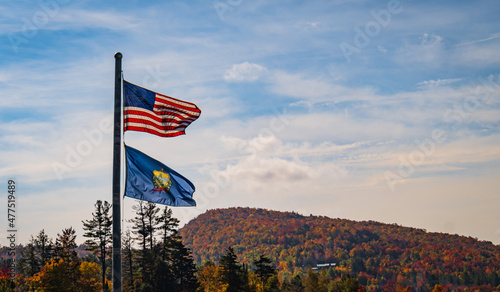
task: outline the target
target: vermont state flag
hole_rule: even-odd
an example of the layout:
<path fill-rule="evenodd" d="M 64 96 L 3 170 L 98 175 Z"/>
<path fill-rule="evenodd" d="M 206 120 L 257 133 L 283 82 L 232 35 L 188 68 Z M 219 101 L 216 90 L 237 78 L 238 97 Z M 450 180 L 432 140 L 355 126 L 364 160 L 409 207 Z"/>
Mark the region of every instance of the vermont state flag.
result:
<path fill-rule="evenodd" d="M 125 196 L 141 200 L 172 206 L 196 206 L 196 202 L 192 198 L 193 194 L 195 190 L 195 186 L 187 179 L 169 167 L 139 151 L 129 146 L 125 145 L 126 155 L 127 174 L 126 181 Z"/>

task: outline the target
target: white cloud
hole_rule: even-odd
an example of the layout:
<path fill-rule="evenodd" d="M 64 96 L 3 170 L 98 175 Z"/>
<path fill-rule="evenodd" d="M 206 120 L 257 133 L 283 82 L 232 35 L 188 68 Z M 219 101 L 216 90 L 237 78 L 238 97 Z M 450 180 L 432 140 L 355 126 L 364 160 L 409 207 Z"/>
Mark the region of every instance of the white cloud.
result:
<path fill-rule="evenodd" d="M 484 239 L 499 218 L 493 207 L 498 205 L 498 130 L 500 91 L 495 85 L 492 97 L 461 119 L 457 129 L 443 119 L 444 112 L 458 108 L 453 117 L 460 118 L 468 97 L 474 96 L 478 82 L 468 79 L 498 71 L 498 20 L 484 19 L 485 4 L 474 5 L 474 14 L 467 10 L 470 5 L 454 5 L 447 10 L 447 17 L 437 17 L 440 10 L 428 5 L 408 5 L 363 51 L 357 61 L 347 65 L 344 59 L 338 61 L 338 41 L 354 37 L 353 27 L 365 23 L 371 9 L 383 9 L 361 1 L 342 0 L 341 10 L 327 1 L 306 5 L 291 5 L 286 10 L 272 2 L 258 1 L 235 7 L 233 17 L 222 23 L 211 6 L 176 2 L 138 3 L 112 8 L 101 2 L 64 5 L 16 55 L 6 43 L 0 74 L 2 97 L 0 176 L 16 176 L 23 190 L 24 240 L 44 227 L 53 234 L 64 227 L 60 222 L 78 223 L 89 215 L 96 198 L 111 198 L 111 133 L 61 181 L 56 180 L 51 162 L 66 162 L 67 147 L 75 149 L 99 119 L 112 114 L 113 78 L 113 55 L 118 45 L 124 54 L 124 71 L 126 79 L 153 90 L 196 103 L 202 110 L 202 116 L 187 129 L 188 134 L 174 139 L 163 139 L 144 133 L 126 132 L 126 141 L 189 177 L 197 187 L 195 198 L 202 208 L 205 186 L 215 181 L 210 172 L 231 177 L 231 184 L 209 198 L 208 207 L 251 206 L 366 220 L 380 220 L 432 229 L 442 228 L 442 222 L 452 222 L 458 232 L 473 234 L 480 228 Z M 395 194 L 391 193 L 383 176 L 384 172 L 398 168 L 398 155 L 407 156 L 419 147 L 413 141 L 426 139 L 437 126 L 445 129 L 449 137 L 417 169 L 416 173 L 397 186 Z M 23 30 L 23 18 L 31 18 L 41 7 L 13 0 L 1 6 L 4 19 L 0 25 L 5 35 Z M 269 104 L 253 108 L 253 99 L 269 101 L 270 106 L 290 110 L 282 115 L 288 122 L 275 123 L 279 117 L 258 111 Z M 243 92 L 225 83 L 263 81 L 264 85 L 254 84 Z M 125 200 L 124 214 L 131 213 L 129 201 Z M 49 219 L 36 222 L 45 215 Z"/>
<path fill-rule="evenodd" d="M 319 102 L 324 101 L 341 102 L 339 101 L 368 100 L 373 99 L 374 94 L 373 89 L 368 87 L 362 88 L 352 88 L 336 84 L 320 77 L 307 77 L 302 74 L 291 74 L 287 72 L 277 71 L 272 74 L 270 82 L 270 90 L 274 93 L 281 95 Z"/>
<path fill-rule="evenodd" d="M 384 53 L 384 54 L 388 52 L 389 51 L 380 45 L 377 46 L 379 47 L 377 47 L 380 52 Z"/>
<path fill-rule="evenodd" d="M 410 63 L 423 65 L 434 68 L 435 67 L 439 67 L 445 59 L 443 57 L 445 53 L 444 52 L 443 37 L 436 35 L 426 33 L 414 39 L 406 40 L 405 44 L 398 49 L 395 57 L 397 62 L 402 63 Z"/>
<path fill-rule="evenodd" d="M 238 181 L 242 182 L 246 180 L 260 183 L 285 182 L 294 182 L 307 179 L 311 177 L 312 169 L 308 166 L 299 162 L 289 161 L 279 158 L 273 157 L 261 158 L 257 156 L 251 156 L 241 161 L 236 165 L 228 165 L 222 174 L 229 176 Z"/>
<path fill-rule="evenodd" d="M 470 67 L 475 68 L 479 68 L 486 67 L 494 65 L 498 65 L 500 62 L 500 54 L 498 54 L 498 49 L 500 42 L 498 41 L 484 44 L 473 44 L 465 46 L 459 47 L 453 52 L 452 56 L 453 60 L 459 60 L 459 62 Z"/>
<path fill-rule="evenodd" d="M 261 77 L 265 73 L 267 69 L 264 67 L 257 64 L 253 64 L 248 62 L 246 62 L 239 64 L 235 64 L 229 69 L 225 73 L 223 77 L 225 81 L 230 82 L 250 82 L 255 81 Z"/>
<path fill-rule="evenodd" d="M 471 45 L 471 44 L 475 44 L 488 41 L 493 40 L 500 38 L 500 33 L 496 33 L 492 34 L 488 37 L 482 39 L 466 42 L 458 44 L 457 47 Z"/>
<path fill-rule="evenodd" d="M 436 87 L 444 85 L 446 85 L 458 82 L 464 79 L 462 78 L 457 78 L 453 79 L 445 79 L 429 80 L 423 81 L 417 84 L 418 85 L 421 87 Z"/>
<path fill-rule="evenodd" d="M 26 27 L 33 29 L 34 38 L 38 37 L 36 31 L 49 30 L 63 30 L 85 28 L 102 28 L 112 30 L 130 30 L 138 26 L 139 21 L 134 15 L 119 13 L 115 11 L 106 11 L 84 10 L 72 7 L 72 3 L 59 5 L 54 1 L 54 6 L 51 5 L 42 7 L 42 5 L 34 6 L 29 10 L 10 8 L 4 16 L 13 20 L 7 25 L 1 25 L 4 28 L 3 33 L 16 33 L 22 38 L 25 34 Z"/>

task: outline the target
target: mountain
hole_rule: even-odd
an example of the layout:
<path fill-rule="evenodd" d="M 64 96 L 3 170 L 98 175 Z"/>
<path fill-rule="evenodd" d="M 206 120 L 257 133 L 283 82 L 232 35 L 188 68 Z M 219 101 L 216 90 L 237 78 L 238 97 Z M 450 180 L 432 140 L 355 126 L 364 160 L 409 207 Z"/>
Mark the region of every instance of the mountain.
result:
<path fill-rule="evenodd" d="M 329 273 L 333 275 L 349 274 L 358 278 L 362 285 L 383 285 L 392 282 L 415 287 L 422 285 L 445 284 L 466 286 L 487 284 L 494 288 L 500 285 L 500 246 L 470 237 L 440 233 L 425 232 L 426 230 L 370 221 L 359 222 L 343 219 L 335 219 L 322 216 L 305 216 L 292 212 L 282 212 L 263 209 L 247 208 L 211 209 L 188 223 L 178 231 L 183 238 L 184 244 L 192 250 L 195 261 L 199 264 L 206 260 L 211 260 L 217 263 L 228 247 L 232 246 L 240 263 L 250 263 L 261 255 L 265 255 L 273 260 L 281 276 L 293 275 L 308 266 L 330 264 Z"/>

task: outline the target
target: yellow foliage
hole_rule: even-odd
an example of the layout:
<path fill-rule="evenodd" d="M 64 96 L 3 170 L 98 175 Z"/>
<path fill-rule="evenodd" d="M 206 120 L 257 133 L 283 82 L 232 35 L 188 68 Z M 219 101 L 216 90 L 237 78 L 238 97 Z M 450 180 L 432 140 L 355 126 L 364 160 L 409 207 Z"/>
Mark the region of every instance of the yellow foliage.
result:
<path fill-rule="evenodd" d="M 81 274 L 80 277 L 80 286 L 83 291 L 102 291 L 101 274 L 101 268 L 97 263 L 93 263 L 84 261 L 80 264 L 79 269 Z"/>
<path fill-rule="evenodd" d="M 445 291 L 443 286 L 441 285 L 437 285 L 437 283 L 432 291 L 433 292 L 440 292 Z"/>
<path fill-rule="evenodd" d="M 28 279 L 28 281 L 32 289 L 37 292 L 51 291 L 86 292 L 102 291 L 102 286 L 100 278 L 100 267 L 96 263 L 82 262 L 66 262 L 62 260 L 57 261 L 53 260 L 42 268 L 40 272 Z"/>
<path fill-rule="evenodd" d="M 227 290 L 228 284 L 223 283 L 221 280 L 221 267 L 211 264 L 207 264 L 203 269 L 199 271 L 198 279 L 199 279 L 201 291 L 206 292 L 224 292 Z"/>

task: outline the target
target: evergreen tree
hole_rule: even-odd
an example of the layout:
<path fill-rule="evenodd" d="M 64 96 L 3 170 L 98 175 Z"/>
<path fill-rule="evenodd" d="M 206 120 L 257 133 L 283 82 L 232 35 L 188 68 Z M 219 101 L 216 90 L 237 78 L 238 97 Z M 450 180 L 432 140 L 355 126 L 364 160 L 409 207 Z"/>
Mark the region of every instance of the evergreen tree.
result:
<path fill-rule="evenodd" d="M 248 265 L 246 264 L 242 264 L 240 270 L 240 278 L 242 285 L 240 292 L 253 292 L 250 283 L 251 273 L 253 274 L 248 267 Z"/>
<path fill-rule="evenodd" d="M 172 217 L 172 211 L 166 205 L 161 214 L 155 218 L 155 225 L 160 232 L 160 241 L 155 247 L 155 265 L 154 269 L 155 289 L 159 291 L 167 290 L 176 291 L 178 286 L 175 280 L 176 275 L 173 271 L 173 258 L 175 257 L 173 247 L 173 241 L 172 237 L 176 235 L 177 233 L 176 229 L 179 223 L 178 219 Z"/>
<path fill-rule="evenodd" d="M 228 247 L 225 254 L 221 257 L 220 262 L 221 267 L 222 265 L 222 277 L 223 281 L 227 284 L 227 292 L 240 292 L 244 289 L 244 284 L 242 278 L 242 272 L 240 264 L 236 260 L 237 258 L 232 247 Z"/>
<path fill-rule="evenodd" d="M 149 232 L 150 228 L 149 228 L 147 215 L 146 208 L 146 204 L 144 201 L 138 200 L 138 203 L 132 207 L 136 214 L 134 218 L 128 221 L 133 224 L 132 227 L 132 234 L 137 235 L 134 239 L 138 242 L 140 246 L 139 253 L 140 267 L 139 271 L 143 282 L 147 282 L 149 277 L 151 276 L 151 268 L 152 258 L 150 257 L 151 253 L 148 249 Z"/>
<path fill-rule="evenodd" d="M 108 248 L 112 242 L 112 218 L 110 212 L 111 208 L 111 204 L 106 201 L 97 200 L 94 213 L 92 213 L 93 219 L 82 221 L 84 230 L 86 231 L 82 236 L 90 238 L 84 242 L 88 246 L 88 250 L 92 251 L 99 259 L 101 263 L 102 277 L 102 283 L 103 287 L 106 287 L 106 261 L 108 253 Z"/>
<path fill-rule="evenodd" d="M 75 250 L 77 248 L 76 239 L 76 230 L 71 227 L 62 230 L 62 234 L 57 233 L 58 237 L 55 244 L 55 258 L 62 259 L 66 262 L 70 262 L 74 261 L 77 262 L 78 260 L 77 254 Z"/>
<path fill-rule="evenodd" d="M 154 286 L 156 291 L 196 291 L 198 287 L 198 282 L 195 275 L 196 269 L 190 250 L 186 248 L 182 242 L 181 237 L 177 235 L 177 228 L 180 221 L 176 218 L 172 217 L 172 210 L 165 206 L 160 216 L 155 216 L 155 229 L 160 231 L 160 241 L 156 244 L 154 260 L 155 264 L 154 279 Z M 155 215 L 157 212 L 153 212 Z"/>
<path fill-rule="evenodd" d="M 167 256 L 170 242 L 173 237 L 177 235 L 177 228 L 180 221 L 176 218 L 172 217 L 172 210 L 166 206 L 165 207 L 162 213 L 156 220 L 156 224 L 159 225 L 157 229 L 160 231 L 161 240 L 160 242 L 161 256 L 164 261 L 168 260 Z"/>
<path fill-rule="evenodd" d="M 123 286 L 125 292 L 129 287 L 132 292 L 135 288 L 134 277 L 134 258 L 133 241 L 130 230 L 128 228 L 127 230 L 122 238 L 123 262 L 123 277 L 124 281 Z"/>
<path fill-rule="evenodd" d="M 259 277 L 262 281 L 262 283 L 266 283 L 268 279 L 272 276 L 276 274 L 276 271 L 272 264 L 270 259 L 264 255 L 260 255 L 259 259 L 258 260 L 253 262 L 256 267 L 255 272 L 258 278 Z"/>
<path fill-rule="evenodd" d="M 33 242 L 34 244 L 35 250 L 39 258 L 40 267 L 44 266 L 47 263 L 51 261 L 53 250 L 53 243 L 52 239 L 50 239 L 43 229 L 42 229 L 34 240 Z"/>
<path fill-rule="evenodd" d="M 41 267 L 39 259 L 36 253 L 35 245 L 33 236 L 32 235 L 29 242 L 24 249 L 21 250 L 21 259 L 17 262 L 17 267 L 21 274 L 29 277 L 39 272 Z"/>
<path fill-rule="evenodd" d="M 260 255 L 259 259 L 256 262 L 254 259 L 253 263 L 256 267 L 255 271 L 254 271 L 256 275 L 259 279 L 262 286 L 264 292 L 273 291 L 277 291 L 279 287 L 279 282 L 277 277 L 272 277 L 276 275 L 276 271 L 270 259 L 264 255 Z"/>
<path fill-rule="evenodd" d="M 16 265 L 20 276 L 17 285 L 18 289 L 22 290 L 26 290 L 28 286 L 27 286 L 26 280 L 38 273 L 45 264 L 49 263 L 52 256 L 53 248 L 53 241 L 46 235 L 44 230 L 41 230 L 35 239 L 32 235 L 28 244 L 22 249 L 20 245 L 21 251 L 21 256 Z"/>
<path fill-rule="evenodd" d="M 155 203 L 147 202 L 144 206 L 144 213 L 145 217 L 146 227 L 145 231 L 146 231 L 149 244 L 149 250 L 152 251 L 154 247 L 154 239 L 155 231 L 157 230 L 158 220 L 158 214 L 160 210 L 156 205 Z"/>
<path fill-rule="evenodd" d="M 80 263 L 76 250 L 77 246 L 76 241 L 76 231 L 71 227 L 69 228 L 63 229 L 61 234 L 58 233 L 55 244 L 54 257 L 57 260 L 52 260 L 51 263 L 54 267 L 58 267 L 61 269 L 62 273 L 60 277 L 64 277 L 64 281 L 67 281 L 73 283 L 77 283 L 80 278 L 80 274 L 76 272 L 69 272 L 72 271 L 78 271 Z M 77 291 L 68 288 L 68 290 L 57 290 L 60 291 Z M 55 277 L 56 280 L 59 276 Z M 50 264 L 48 264 L 43 267 L 45 267 Z"/>
<path fill-rule="evenodd" d="M 161 260 L 161 257 L 157 255 L 155 258 L 154 262 L 151 263 L 152 267 L 152 277 L 154 280 L 152 284 L 153 291 L 170 291 L 174 292 L 178 291 L 169 262 Z"/>
<path fill-rule="evenodd" d="M 180 237 L 176 236 L 171 240 L 170 246 L 171 248 L 171 272 L 173 276 L 175 284 L 177 288 L 175 291 L 193 292 L 197 290 L 199 285 L 198 281 L 196 277 L 196 267 L 190 250 L 184 246 L 182 242 Z"/>

